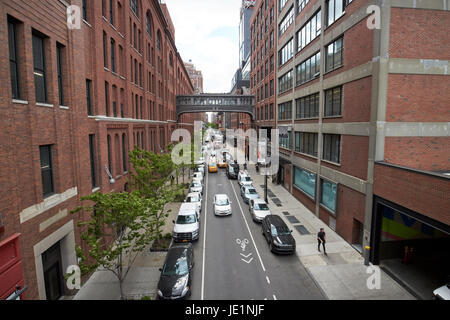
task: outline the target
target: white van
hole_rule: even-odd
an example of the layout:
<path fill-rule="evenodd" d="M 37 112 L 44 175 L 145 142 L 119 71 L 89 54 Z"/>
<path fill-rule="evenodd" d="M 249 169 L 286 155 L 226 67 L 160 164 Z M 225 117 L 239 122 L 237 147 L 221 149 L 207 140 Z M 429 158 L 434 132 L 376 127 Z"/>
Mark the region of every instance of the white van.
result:
<path fill-rule="evenodd" d="M 178 214 L 177 218 L 172 222 L 174 223 L 173 238 L 174 242 L 190 242 L 199 239 L 200 226 L 199 217 L 199 213 L 197 209 L 197 205 L 194 203 L 183 203 Z"/>

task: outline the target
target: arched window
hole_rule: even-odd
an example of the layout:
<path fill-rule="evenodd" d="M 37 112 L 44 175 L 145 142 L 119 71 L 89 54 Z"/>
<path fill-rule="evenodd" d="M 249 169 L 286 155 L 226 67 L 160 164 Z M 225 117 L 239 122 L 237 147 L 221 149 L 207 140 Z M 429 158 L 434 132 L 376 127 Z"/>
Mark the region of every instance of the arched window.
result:
<path fill-rule="evenodd" d="M 153 30 L 152 25 L 152 23 L 153 25 L 151 16 L 150 11 L 147 11 L 146 16 L 146 30 L 148 35 L 152 38 Z"/>
<path fill-rule="evenodd" d="M 122 157 L 123 171 L 126 172 L 127 170 L 127 153 L 126 140 L 126 136 L 124 132 L 122 135 Z"/>
<path fill-rule="evenodd" d="M 169 57 L 169 63 L 170 67 L 173 67 L 173 57 L 172 52 L 170 52 Z"/>
<path fill-rule="evenodd" d="M 157 33 L 156 43 L 157 49 L 160 50 L 161 48 L 161 33 L 159 29 Z"/>
<path fill-rule="evenodd" d="M 130 0 L 130 7 L 131 9 L 138 18 L 139 16 L 139 11 L 138 0 Z"/>

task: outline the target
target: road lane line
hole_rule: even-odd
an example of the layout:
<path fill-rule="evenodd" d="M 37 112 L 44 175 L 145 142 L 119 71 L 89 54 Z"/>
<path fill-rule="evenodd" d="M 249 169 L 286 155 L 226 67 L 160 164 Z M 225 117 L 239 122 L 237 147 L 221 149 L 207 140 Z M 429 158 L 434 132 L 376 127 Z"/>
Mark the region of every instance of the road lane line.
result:
<path fill-rule="evenodd" d="M 235 197 L 237 201 L 242 215 L 245 223 L 250 235 L 252 241 L 256 251 L 261 265 L 264 272 L 266 272 L 262 259 L 260 255 L 251 231 L 248 224 L 244 214 L 238 197 L 236 193 L 235 189 L 231 180 L 228 180 L 230 183 L 232 187 Z"/>
<path fill-rule="evenodd" d="M 278 300 L 277 299 L 275 295 L 275 293 L 273 296 L 274 300 Z"/>
<path fill-rule="evenodd" d="M 266 276 L 266 281 L 267 279 L 268 284 L 270 284 L 270 278 L 269 280 L 268 276 Z"/>
<path fill-rule="evenodd" d="M 206 224 L 207 214 L 208 202 L 207 204 L 208 198 L 207 199 L 208 189 L 208 182 L 209 174 L 207 171 L 206 175 L 206 179 L 205 196 L 203 199 L 205 201 L 204 206 L 205 206 L 204 215 L 204 219 L 203 246 L 203 252 L 202 271 L 202 275 L 201 296 L 201 300 L 204 300 L 204 288 L 205 268 L 205 260 L 206 240 Z"/>

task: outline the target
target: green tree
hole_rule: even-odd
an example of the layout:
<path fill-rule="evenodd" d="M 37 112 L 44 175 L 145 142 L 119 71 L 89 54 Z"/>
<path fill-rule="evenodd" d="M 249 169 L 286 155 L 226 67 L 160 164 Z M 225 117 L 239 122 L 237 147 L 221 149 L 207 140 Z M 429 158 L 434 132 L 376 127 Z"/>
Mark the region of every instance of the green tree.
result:
<path fill-rule="evenodd" d="M 91 214 L 87 221 L 79 221 L 78 225 L 84 229 L 80 237 L 89 247 L 87 257 L 80 246 L 75 247 L 77 255 L 81 260 L 79 264 L 82 276 L 102 267 L 112 272 L 118 278 L 120 289 L 121 299 L 124 299 L 123 283 L 138 253 L 143 251 L 149 243 L 157 238 L 157 233 L 153 232 L 155 225 L 159 223 L 154 214 L 158 205 L 151 199 L 142 198 L 137 192 L 108 193 L 104 194 L 97 192 L 81 198 L 83 202 L 89 202 L 84 206 L 80 206 L 70 213 L 74 214 L 81 211 Z"/>

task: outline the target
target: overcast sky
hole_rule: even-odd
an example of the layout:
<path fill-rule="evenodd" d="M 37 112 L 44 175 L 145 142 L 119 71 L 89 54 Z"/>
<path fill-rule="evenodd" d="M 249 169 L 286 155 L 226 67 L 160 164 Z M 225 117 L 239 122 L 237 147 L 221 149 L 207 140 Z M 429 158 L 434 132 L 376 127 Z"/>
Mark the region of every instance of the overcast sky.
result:
<path fill-rule="evenodd" d="M 191 59 L 197 70 L 202 70 L 204 93 L 228 93 L 231 89 L 231 81 L 239 65 L 239 16 L 241 4 L 241 0 L 165 0 L 172 20 L 175 27 L 175 40 L 177 48 L 183 60 L 187 62 Z"/>

